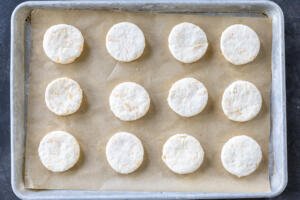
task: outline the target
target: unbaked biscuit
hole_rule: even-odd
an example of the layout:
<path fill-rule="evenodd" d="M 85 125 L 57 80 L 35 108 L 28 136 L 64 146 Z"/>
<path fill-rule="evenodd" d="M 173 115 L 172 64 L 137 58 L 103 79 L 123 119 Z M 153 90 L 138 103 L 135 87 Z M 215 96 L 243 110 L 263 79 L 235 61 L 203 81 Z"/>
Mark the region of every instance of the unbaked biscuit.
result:
<path fill-rule="evenodd" d="M 224 167 L 227 171 L 236 176 L 241 177 L 249 175 L 255 171 L 258 167 L 262 159 L 262 153 L 261 149 L 259 145 L 255 140 L 250 137 L 245 135 L 240 135 L 242 136 L 237 136 L 233 137 L 226 142 L 223 146 L 221 154 L 221 160 Z"/>
<path fill-rule="evenodd" d="M 169 49 L 174 58 L 181 62 L 186 63 L 191 63 L 196 61 L 200 59 L 206 52 L 208 45 L 208 43 L 207 38 L 205 33 L 201 28 L 194 24 L 186 22 L 185 22 L 175 25 L 169 34 L 168 41 Z"/>
<path fill-rule="evenodd" d="M 72 114 L 76 112 L 80 107 L 82 101 L 83 95 L 82 89 L 81 89 L 79 84 L 75 81 L 69 78 L 63 77 L 64 78 L 59 78 L 54 80 L 48 84 L 45 93 L 45 101 L 48 108 L 51 111 L 57 115 L 63 116 Z"/>
<path fill-rule="evenodd" d="M 142 144 L 140 140 L 134 135 L 130 133 L 126 132 L 119 132 L 115 134 L 109 139 L 109 140 L 106 146 L 106 157 L 108 162 L 113 169 L 117 172 L 123 174 L 128 174 L 133 172 L 139 168 L 143 161 L 144 153 L 143 145 Z"/>
<path fill-rule="evenodd" d="M 260 41 L 258 36 L 254 30 L 249 27 L 245 25 L 239 24 L 234 24 L 236 25 L 232 25 L 225 29 L 221 36 L 220 45 L 222 53 L 224 56 L 226 60 L 235 65 L 242 65 L 250 62 L 254 60 L 258 54 L 260 49 Z"/>
<path fill-rule="evenodd" d="M 201 145 L 197 139 L 190 135 L 186 134 L 176 134 L 169 138 L 166 142 L 163 147 L 162 155 L 162 159 L 169 169 L 175 173 L 180 174 L 186 174 L 191 173 L 197 170 L 201 165 L 204 159 L 204 151 Z"/>
<path fill-rule="evenodd" d="M 173 84 L 169 91 L 168 98 L 167 97 L 168 104 L 172 110 L 178 114 L 179 115 L 185 117 L 191 117 L 196 115 L 200 113 L 205 107 L 207 103 L 208 99 L 208 93 L 206 88 L 203 83 L 194 78 L 184 78 L 177 81 Z"/>
<path fill-rule="evenodd" d="M 229 119 L 234 121 L 243 122 L 248 121 L 254 118 L 259 112 L 261 108 L 262 104 L 262 98 L 260 92 L 255 85 L 250 82 L 246 81 L 239 80 L 232 83 L 226 88 L 223 94 L 222 101 L 222 108 L 224 113 Z"/>
<path fill-rule="evenodd" d="M 123 82 L 116 86 L 112 91 L 109 98 L 109 102 L 110 108 L 114 115 L 121 120 L 126 121 L 131 121 L 136 120 L 142 117 L 148 112 L 150 105 L 150 98 L 148 93 L 143 86 L 140 85 L 134 82 Z"/>
<path fill-rule="evenodd" d="M 49 133 L 45 136 L 43 138 L 40 142 L 38 149 L 38 153 L 40 160 L 45 167 L 49 170 L 53 172 L 63 172 L 71 168 L 76 164 L 79 159 L 80 155 L 80 147 L 77 141 L 71 134 L 64 131 L 54 131 Z"/>
<path fill-rule="evenodd" d="M 117 24 L 116 24 L 111 27 L 106 36 L 106 48 L 109 54 L 115 59 L 119 61 L 126 62 L 130 62 L 139 58 L 143 53 L 145 46 L 145 38 L 143 33 L 140 28 L 136 25 L 132 23 L 128 22 L 122 22 Z"/>
<path fill-rule="evenodd" d="M 84 39 L 80 31 L 80 30 L 73 26 L 65 24 L 58 24 L 48 28 L 44 35 L 43 42 L 43 48 L 46 55 L 53 61 L 57 63 L 64 64 L 68 64 L 72 62 L 78 57 L 80 56 L 83 49 L 84 43 Z"/>

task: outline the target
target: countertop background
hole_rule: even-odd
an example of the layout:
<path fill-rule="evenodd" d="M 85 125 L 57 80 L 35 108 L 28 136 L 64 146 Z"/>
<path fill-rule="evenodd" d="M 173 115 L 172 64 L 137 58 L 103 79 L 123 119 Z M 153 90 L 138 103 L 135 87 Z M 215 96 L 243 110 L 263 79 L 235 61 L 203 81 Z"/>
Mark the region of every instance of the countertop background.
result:
<path fill-rule="evenodd" d="M 273 199 L 280 200 L 285 200 L 300 199 L 300 0 L 273 0 L 283 9 L 285 20 L 285 36 L 286 58 L 286 74 L 287 108 L 288 162 L 288 184 L 284 192 L 279 196 Z M 19 3 L 23 2 L 23 0 L 0 0 L 0 200 L 14 200 L 18 198 L 13 194 L 10 183 L 10 100 L 9 96 L 10 89 L 9 85 L 10 63 L 10 19 L 12 11 Z"/>

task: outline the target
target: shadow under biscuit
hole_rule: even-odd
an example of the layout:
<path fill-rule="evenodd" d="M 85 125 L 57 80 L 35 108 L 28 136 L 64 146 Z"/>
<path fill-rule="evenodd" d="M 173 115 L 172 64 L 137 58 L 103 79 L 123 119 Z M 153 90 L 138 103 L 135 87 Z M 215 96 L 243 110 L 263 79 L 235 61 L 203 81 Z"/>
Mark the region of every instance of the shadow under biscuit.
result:
<path fill-rule="evenodd" d="M 143 144 L 144 150 L 144 154 L 143 161 L 142 163 L 136 171 L 135 171 L 131 173 L 137 176 L 143 174 L 144 172 L 147 168 L 149 164 L 149 158 L 146 150 L 144 145 Z"/>
<path fill-rule="evenodd" d="M 87 42 L 85 40 L 82 52 L 80 56 L 74 60 L 74 63 L 81 64 L 87 60 L 90 55 L 90 48 Z"/>
<path fill-rule="evenodd" d="M 81 145 L 79 143 L 80 147 L 80 156 L 76 164 L 68 170 L 66 171 L 65 172 L 65 173 L 70 174 L 76 173 L 76 171 L 78 171 L 81 167 L 83 164 L 85 160 L 85 156 Z M 64 173 L 63 171 L 62 173 Z"/>
<path fill-rule="evenodd" d="M 85 93 L 83 91 L 83 95 L 81 105 L 78 111 L 76 111 L 80 114 L 82 114 L 86 113 L 89 107 L 89 105 L 87 97 Z M 76 114 L 75 112 L 74 114 Z"/>

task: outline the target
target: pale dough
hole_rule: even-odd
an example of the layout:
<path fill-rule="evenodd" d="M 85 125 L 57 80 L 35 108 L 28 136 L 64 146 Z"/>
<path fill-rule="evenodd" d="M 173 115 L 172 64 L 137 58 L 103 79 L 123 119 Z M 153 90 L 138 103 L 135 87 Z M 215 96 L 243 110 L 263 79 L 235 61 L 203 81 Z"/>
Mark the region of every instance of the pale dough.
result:
<path fill-rule="evenodd" d="M 79 57 L 83 49 L 84 43 L 84 39 L 80 31 L 75 27 L 70 25 L 64 24 L 60 24 L 52 26 L 45 32 L 43 40 L 43 48 L 46 55 L 53 61 L 57 63 L 66 64 L 73 62 L 77 57 Z"/>
<path fill-rule="evenodd" d="M 143 53 L 145 46 L 145 38 L 143 33 L 140 28 L 136 25 L 132 23 L 128 22 L 122 22 L 117 24 L 116 24 L 111 27 L 106 36 L 106 48 L 109 54 L 115 59 L 119 61 L 125 62 L 129 62 L 138 59 Z"/>
<path fill-rule="evenodd" d="M 162 159 L 169 169 L 175 173 L 180 174 L 186 174 L 191 173 L 197 170 L 201 165 L 204 159 L 204 151 L 201 145 L 197 139 L 190 135 L 186 134 L 176 134 L 169 138 L 166 142 L 163 147 L 162 155 Z"/>
<path fill-rule="evenodd" d="M 255 85 L 250 82 L 246 81 L 239 80 L 232 83 L 226 88 L 223 94 L 222 101 L 222 106 L 224 114 L 231 120 L 240 122 L 244 122 L 253 119 L 259 112 L 262 106 L 262 97 L 259 90 L 257 89 Z"/>
<path fill-rule="evenodd" d="M 128 174 L 133 172 L 139 168 L 143 161 L 144 153 L 143 145 L 142 144 L 140 140 L 134 135 L 130 133 L 126 132 L 118 132 L 111 137 L 106 146 L 106 157 L 109 164 L 116 172 L 123 174 Z"/>
<path fill-rule="evenodd" d="M 79 84 L 75 81 L 69 78 L 63 77 L 64 78 L 60 78 L 56 79 L 49 83 L 46 89 L 45 94 L 45 101 L 48 108 L 51 111 L 57 115 L 66 116 L 64 115 L 69 115 L 76 112 L 80 107 L 82 101 L 83 95 L 82 89 L 81 89 Z"/>
<path fill-rule="evenodd" d="M 190 117 L 199 114 L 205 107 L 207 103 L 208 99 L 208 93 L 206 87 L 199 81 L 194 78 L 184 78 L 179 80 L 174 83 L 169 91 L 169 94 L 167 100 L 169 105 L 172 110 L 181 116 L 186 117 Z"/>
<path fill-rule="evenodd" d="M 242 65 L 250 62 L 254 60 L 258 54 L 260 49 L 260 41 L 258 36 L 254 30 L 249 27 L 245 25 L 239 24 L 234 24 L 236 25 L 232 25 L 225 29 L 221 36 L 221 39 L 220 44 L 222 53 L 224 56 L 226 60 L 235 65 Z"/>
<path fill-rule="evenodd" d="M 169 49 L 174 58 L 181 62 L 186 63 L 191 63 L 196 61 L 200 59 L 206 52 L 208 45 L 208 43 L 207 38 L 205 33 L 201 28 L 194 24 L 186 22 L 185 22 L 175 25 L 169 34 L 168 41 Z"/>
<path fill-rule="evenodd" d="M 113 112 L 115 116 L 121 120 L 126 121 L 131 121 L 136 120 L 142 117 L 148 112 L 150 105 L 150 98 L 148 93 L 145 89 L 145 88 L 138 84 L 134 82 L 123 82 L 116 86 L 112 91 L 109 98 L 109 103 L 111 111 Z"/>
<path fill-rule="evenodd" d="M 64 131 L 53 131 L 44 136 L 40 143 L 38 148 L 38 152 L 40 160 L 45 167 L 49 170 L 53 172 L 63 172 L 71 168 L 76 164 L 79 159 L 80 155 L 80 147 L 76 139 L 70 134 Z"/>
<path fill-rule="evenodd" d="M 261 149 L 259 145 L 255 140 L 248 136 L 242 135 L 233 137 L 227 141 L 224 145 L 222 149 L 221 156 L 222 163 L 225 169 L 232 174 L 241 177 L 249 175 L 255 171 L 258 167 L 262 159 L 262 153 Z"/>

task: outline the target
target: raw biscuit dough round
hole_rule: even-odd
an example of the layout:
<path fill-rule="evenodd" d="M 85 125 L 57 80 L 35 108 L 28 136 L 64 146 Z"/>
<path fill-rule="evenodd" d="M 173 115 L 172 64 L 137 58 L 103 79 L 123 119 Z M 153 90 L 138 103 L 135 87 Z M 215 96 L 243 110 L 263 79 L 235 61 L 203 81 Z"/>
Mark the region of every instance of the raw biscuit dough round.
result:
<path fill-rule="evenodd" d="M 245 25 L 240 24 L 236 24 L 230 26 L 224 30 L 221 36 L 221 39 L 220 44 L 222 53 L 226 60 L 235 65 L 242 65 L 250 62 L 254 60 L 258 54 L 260 49 L 260 41 L 258 36 L 254 30 L 249 27 Z"/>
<path fill-rule="evenodd" d="M 82 89 L 81 89 L 79 84 L 75 81 L 69 78 L 63 77 L 64 78 L 60 78 L 56 79 L 49 83 L 46 89 L 45 94 L 45 101 L 48 108 L 51 111 L 57 115 L 63 116 L 72 114 L 76 112 L 80 107 L 82 101 L 83 95 Z"/>
<path fill-rule="evenodd" d="M 181 62 L 186 63 L 192 63 L 200 59 L 206 52 L 208 45 L 208 43 L 207 38 L 205 33 L 201 28 L 194 24 L 186 22 L 185 22 L 175 25 L 169 34 L 168 41 L 169 49 L 174 58 Z"/>
<path fill-rule="evenodd" d="M 148 112 L 150 105 L 150 98 L 148 93 L 145 89 L 145 88 L 138 84 L 134 82 L 123 82 L 116 86 L 112 91 L 109 98 L 109 103 L 111 111 L 113 112 L 115 116 L 121 120 L 126 121 L 131 121 L 136 120 L 142 117 Z"/>
<path fill-rule="evenodd" d="M 208 93 L 206 87 L 199 81 L 194 78 L 184 78 L 179 80 L 174 83 L 169 91 L 169 94 L 167 100 L 169 105 L 172 110 L 181 116 L 185 117 L 189 117 L 194 116 L 200 113 L 205 107 L 207 103 L 208 99 Z"/>
<path fill-rule="evenodd" d="M 143 53 L 145 46 L 145 38 L 143 33 L 141 29 L 136 25 L 132 23 L 128 22 L 123 22 L 115 24 L 111 27 L 106 36 L 106 48 L 109 54 L 115 59 L 119 61 L 126 62 L 130 62 L 139 58 Z"/>
<path fill-rule="evenodd" d="M 250 137 L 245 135 L 240 135 L 242 136 L 237 136 L 233 137 L 226 142 L 223 146 L 221 154 L 221 160 L 224 167 L 227 171 L 236 176 L 241 177 L 249 175 L 255 171 L 258 167 L 262 159 L 262 153 L 261 149 L 259 145 L 255 140 Z"/>
<path fill-rule="evenodd" d="M 133 134 L 126 132 L 119 132 L 115 134 L 109 139 L 109 140 L 106 146 L 106 157 L 108 162 L 113 169 L 117 172 L 123 174 L 128 174 L 133 172 L 139 168 L 143 161 L 144 153 L 143 145 L 142 144 L 140 140 Z"/>
<path fill-rule="evenodd" d="M 43 40 L 43 48 L 46 55 L 53 61 L 57 63 L 63 64 L 67 64 L 71 63 L 78 57 L 79 57 L 82 52 L 84 44 L 84 39 L 80 31 L 75 27 L 70 25 L 64 24 L 59 24 L 52 26 L 45 32 Z"/>
<path fill-rule="evenodd" d="M 262 98 L 260 92 L 255 85 L 250 82 L 246 81 L 239 80 L 232 83 L 226 88 L 223 94 L 222 101 L 222 108 L 224 113 L 229 119 L 234 121 L 243 122 L 248 121 L 254 118 L 258 114 L 261 109 L 262 105 Z"/>
<path fill-rule="evenodd" d="M 166 142 L 163 147 L 162 155 L 162 159 L 169 169 L 175 173 L 180 174 L 186 174 L 191 173 L 197 170 L 201 165 L 204 159 L 204 151 L 201 145 L 197 139 L 190 135 L 186 134 L 176 134 L 169 138 Z"/>
<path fill-rule="evenodd" d="M 38 152 L 40 160 L 45 167 L 49 170 L 53 172 L 63 172 L 71 168 L 76 164 L 79 159 L 80 155 L 80 147 L 76 139 L 71 134 L 64 131 L 53 131 L 44 136 L 40 143 L 38 148 Z"/>

